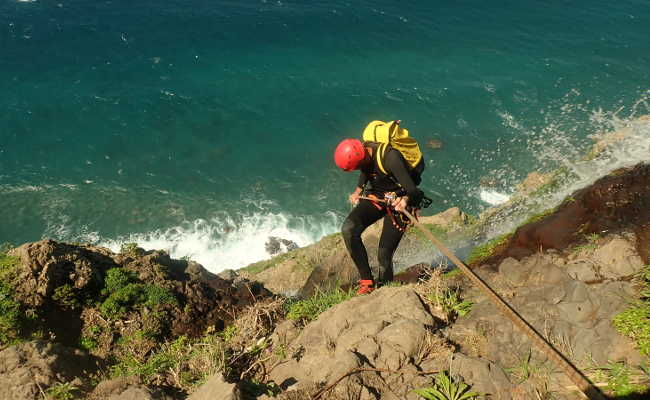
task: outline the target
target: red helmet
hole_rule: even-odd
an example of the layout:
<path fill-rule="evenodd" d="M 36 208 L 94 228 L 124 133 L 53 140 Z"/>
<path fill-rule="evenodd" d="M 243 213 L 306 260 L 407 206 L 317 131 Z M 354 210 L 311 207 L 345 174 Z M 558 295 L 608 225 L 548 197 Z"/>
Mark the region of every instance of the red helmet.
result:
<path fill-rule="evenodd" d="M 334 158 L 336 165 L 340 168 L 346 171 L 351 171 L 357 169 L 359 165 L 365 158 L 366 152 L 362 142 L 356 139 L 346 139 L 340 142 L 335 151 Z"/>

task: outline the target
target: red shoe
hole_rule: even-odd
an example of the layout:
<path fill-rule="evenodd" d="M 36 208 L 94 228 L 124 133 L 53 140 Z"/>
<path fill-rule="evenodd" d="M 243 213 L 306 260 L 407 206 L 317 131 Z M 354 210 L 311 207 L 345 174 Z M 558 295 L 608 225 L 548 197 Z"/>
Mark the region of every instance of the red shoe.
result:
<path fill-rule="evenodd" d="M 372 280 L 359 280 L 359 288 L 357 292 L 357 296 L 358 295 L 368 294 L 374 291 L 374 281 Z"/>

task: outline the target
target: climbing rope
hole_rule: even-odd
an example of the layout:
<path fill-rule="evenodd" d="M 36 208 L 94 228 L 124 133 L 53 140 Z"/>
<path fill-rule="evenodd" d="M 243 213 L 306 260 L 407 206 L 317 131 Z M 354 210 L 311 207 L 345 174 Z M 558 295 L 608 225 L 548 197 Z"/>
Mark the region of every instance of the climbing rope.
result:
<path fill-rule="evenodd" d="M 499 310 L 530 338 L 532 342 L 560 368 L 564 371 L 574 384 L 591 400 L 605 400 L 606 398 L 578 369 L 546 340 L 506 302 L 477 275 L 470 269 L 427 229 L 409 212 L 405 210 L 404 213 L 417 228 L 448 258 L 482 291 L 487 294 L 489 299 L 496 305 Z M 366 197 L 358 197 L 362 200 Z"/>

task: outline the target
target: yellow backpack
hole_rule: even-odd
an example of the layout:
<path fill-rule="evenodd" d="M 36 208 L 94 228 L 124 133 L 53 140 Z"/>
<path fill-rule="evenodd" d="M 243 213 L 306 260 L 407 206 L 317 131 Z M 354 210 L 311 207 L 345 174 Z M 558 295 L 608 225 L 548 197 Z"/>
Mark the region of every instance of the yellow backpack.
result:
<path fill-rule="evenodd" d="M 378 153 L 376 158 L 379 169 L 385 174 L 387 174 L 382 161 L 388 145 L 398 150 L 407 162 L 410 168 L 414 168 L 422 159 L 422 153 L 417 142 L 414 138 L 410 137 L 408 131 L 400 126 L 398 121 L 382 122 L 384 121 L 372 121 L 366 127 L 363 132 L 363 141 L 371 141 L 380 143 L 377 149 Z"/>

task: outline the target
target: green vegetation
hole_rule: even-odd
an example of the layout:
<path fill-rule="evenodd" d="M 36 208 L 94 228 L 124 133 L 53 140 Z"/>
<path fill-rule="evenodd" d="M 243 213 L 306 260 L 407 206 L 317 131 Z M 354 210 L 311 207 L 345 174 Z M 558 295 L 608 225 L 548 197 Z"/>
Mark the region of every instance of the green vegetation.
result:
<path fill-rule="evenodd" d="M 310 298 L 303 300 L 288 303 L 288 308 L 286 318 L 299 321 L 305 324 L 316 319 L 321 313 L 335 305 L 354 297 L 354 292 L 352 289 L 345 291 L 339 288 L 337 288 L 324 292 L 319 292 Z"/>
<path fill-rule="evenodd" d="M 283 253 L 276 256 L 270 259 L 257 262 L 250 265 L 241 269 L 242 270 L 248 272 L 252 274 L 256 274 L 261 272 L 283 262 L 290 257 L 292 252 L 286 252 L 288 253 Z"/>
<path fill-rule="evenodd" d="M 459 379 L 455 379 L 449 375 L 446 371 L 444 371 L 436 375 L 433 384 L 433 386 L 414 390 L 414 392 L 423 398 L 429 400 L 466 400 L 477 399 L 479 395 L 478 393 L 469 391 L 470 387 Z"/>
<path fill-rule="evenodd" d="M 166 382 L 184 390 L 188 390 L 203 383 L 212 375 L 226 370 L 228 351 L 221 339 L 218 335 L 209 334 L 197 339 L 190 339 L 184 336 L 179 337 L 173 341 L 164 344 L 156 351 L 151 353 L 143 359 L 134 354 L 127 354 L 121 358 L 111 368 L 110 377 L 125 376 L 138 376 L 144 383 L 161 382 Z"/>
<path fill-rule="evenodd" d="M 599 234 L 595 233 L 591 233 L 593 234 L 584 235 L 584 237 L 587 241 L 587 243 L 582 245 L 577 246 L 573 248 L 573 252 L 577 252 L 585 250 L 590 251 L 594 250 L 599 247 L 598 246 L 598 242 L 600 238 L 601 238 Z"/>
<path fill-rule="evenodd" d="M 25 318 L 20 304 L 13 298 L 14 290 L 14 282 L 16 278 L 18 264 L 19 262 L 18 258 L 10 256 L 3 252 L 0 252 L 0 345 L 12 344 L 18 341 L 23 333 Z"/>
<path fill-rule="evenodd" d="M 557 211 L 557 207 L 547 209 L 537 214 L 533 215 L 526 219 L 523 223 L 519 225 L 519 227 L 539 221 L 543 219 Z"/>
<path fill-rule="evenodd" d="M 508 242 L 512 236 L 512 233 L 508 233 L 496 237 L 493 239 L 482 245 L 475 247 L 468 257 L 466 261 L 467 264 L 476 264 L 488 258 L 493 255 L 496 249 L 501 246 Z"/>
<path fill-rule="evenodd" d="M 434 224 L 420 224 L 425 228 L 433 234 L 438 240 L 445 241 L 447 238 L 447 231 L 443 228 L 438 225 Z M 418 239 L 422 241 L 428 242 L 429 240 L 425 235 L 425 234 L 415 227 L 412 227 L 407 230 L 407 234 L 413 235 Z"/>
<path fill-rule="evenodd" d="M 530 378 L 540 370 L 540 366 L 535 364 L 531 362 L 532 352 L 529 350 L 528 354 L 519 360 L 517 364 L 510 368 L 505 369 L 515 380 L 518 385 L 522 383 Z"/>
<path fill-rule="evenodd" d="M 75 392 L 78 392 L 78 390 L 75 386 L 70 383 L 59 383 L 54 385 L 47 389 L 45 393 L 48 399 L 57 400 L 71 400 L 76 398 Z"/>
<path fill-rule="evenodd" d="M 458 276 L 462 276 L 463 274 L 463 273 L 460 268 L 456 268 L 449 271 L 445 272 L 441 275 L 443 278 L 452 278 Z"/>
<path fill-rule="evenodd" d="M 81 305 L 73 288 L 70 284 L 66 284 L 56 288 L 54 294 L 52 295 L 52 299 L 61 305 L 73 309 Z"/>
<path fill-rule="evenodd" d="M 120 252 L 121 254 L 133 257 L 137 257 L 139 255 L 139 251 L 138 244 L 133 242 L 129 243 L 125 243 L 121 245 Z"/>
<path fill-rule="evenodd" d="M 429 295 L 429 299 L 440 306 L 447 316 L 447 320 L 452 320 L 457 317 L 461 317 L 466 315 L 472 310 L 473 302 L 466 300 L 462 300 L 458 289 L 453 289 L 447 288 L 438 293 L 433 293 Z"/>
<path fill-rule="evenodd" d="M 639 381 L 647 381 L 647 373 L 642 369 L 637 370 L 627 365 L 623 362 L 609 362 L 606 366 L 594 368 L 596 369 L 595 379 L 599 381 L 605 381 L 607 384 L 606 390 L 613 396 L 629 396 L 630 399 L 635 398 L 644 398 L 650 391 L 649 387 L 639 383 Z"/>
<path fill-rule="evenodd" d="M 614 317 L 613 324 L 618 331 L 634 340 L 641 354 L 646 356 L 650 356 L 650 266 L 647 266 L 639 273 L 638 278 L 641 282 L 640 299 L 632 303 L 629 308 Z"/>
<path fill-rule="evenodd" d="M 138 309 L 143 306 L 154 308 L 160 305 L 167 304 L 179 304 L 173 293 L 166 289 L 157 286 L 139 283 L 136 283 L 136 277 L 132 272 L 119 268 L 114 268 L 107 271 L 105 279 L 105 287 L 101 294 L 108 296 L 99 307 L 101 312 L 105 317 L 112 318 L 118 318 L 131 310 Z"/>
<path fill-rule="evenodd" d="M 237 326 L 233 325 L 229 325 L 219 334 L 223 339 L 226 343 L 231 341 L 235 336 L 236 335 L 238 330 Z"/>

